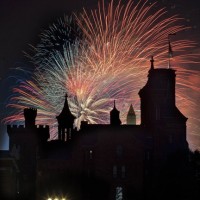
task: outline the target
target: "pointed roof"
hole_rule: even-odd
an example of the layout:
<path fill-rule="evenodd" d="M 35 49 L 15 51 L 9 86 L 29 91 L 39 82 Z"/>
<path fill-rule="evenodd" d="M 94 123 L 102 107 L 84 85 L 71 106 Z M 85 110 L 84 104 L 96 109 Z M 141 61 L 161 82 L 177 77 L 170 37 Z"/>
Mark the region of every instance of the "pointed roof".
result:
<path fill-rule="evenodd" d="M 114 106 L 112 110 L 109 112 L 114 113 L 114 112 L 117 113 L 115 112 L 119 113 L 118 109 L 117 111 L 115 100 L 114 101 Z"/>
<path fill-rule="evenodd" d="M 70 119 L 75 119 L 75 117 L 71 112 L 69 108 L 68 102 L 67 98 L 68 96 L 66 93 L 65 98 L 64 107 L 63 108 L 60 114 L 60 115 L 57 116 L 58 121 L 59 120 L 63 119 L 67 119 L 72 118 Z"/>
<path fill-rule="evenodd" d="M 117 110 L 115 104 L 115 100 L 114 102 L 114 107 L 110 112 L 110 124 L 113 125 L 120 125 L 121 123 L 121 121 L 119 115 L 120 115 L 120 111 Z"/>
<path fill-rule="evenodd" d="M 131 103 L 128 113 L 128 115 L 135 115 L 135 112 Z"/>

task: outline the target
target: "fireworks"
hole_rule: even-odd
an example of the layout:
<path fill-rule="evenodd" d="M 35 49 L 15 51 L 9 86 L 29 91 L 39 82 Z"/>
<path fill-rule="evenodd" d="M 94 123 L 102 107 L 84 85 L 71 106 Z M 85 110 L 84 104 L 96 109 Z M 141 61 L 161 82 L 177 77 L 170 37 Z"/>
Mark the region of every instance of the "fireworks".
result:
<path fill-rule="evenodd" d="M 6 118 L 7 122 L 22 121 L 22 109 L 29 106 L 38 108 L 38 124 L 52 124 L 51 134 L 51 138 L 56 137 L 57 131 L 55 117 L 61 112 L 64 99 L 64 94 L 67 92 L 69 96 L 69 103 L 72 113 L 77 117 L 76 126 L 79 127 L 81 121 L 86 119 L 90 123 L 108 123 L 109 115 L 114 98 L 117 103 L 117 107 L 121 112 L 121 118 L 124 124 L 129 107 L 132 102 L 137 115 L 137 121 L 139 124 L 139 101 L 138 92 L 145 84 L 147 75 L 150 65 L 149 60 L 152 55 L 155 55 L 155 67 L 167 67 L 168 49 L 168 34 L 182 31 L 187 29 L 180 25 L 181 20 L 174 16 L 169 18 L 165 17 L 166 11 L 162 9 L 155 12 L 153 10 L 154 4 L 149 5 L 147 1 L 136 4 L 129 0 L 126 6 L 120 3 L 115 6 L 112 0 L 106 8 L 103 1 L 98 6 L 97 10 L 88 11 L 84 10 L 80 15 L 74 15 L 76 25 L 73 27 L 78 27 L 76 30 L 81 33 L 81 37 L 74 33 L 72 42 L 64 42 L 60 40 L 60 37 L 54 37 L 53 44 L 53 48 L 49 48 L 47 41 L 51 43 L 50 36 L 59 32 L 65 32 L 61 37 L 68 41 L 68 30 L 71 34 L 71 28 L 60 30 L 59 26 L 53 26 L 42 35 L 42 43 L 36 47 L 36 53 L 32 58 L 33 62 L 40 63 L 40 67 L 36 69 L 32 81 L 26 81 L 14 89 L 16 96 L 11 99 L 10 105 L 16 108 L 15 114 Z M 199 119 L 194 119 L 193 116 L 197 106 L 195 100 L 187 98 L 188 94 L 188 90 L 192 90 L 197 96 L 199 91 L 199 86 L 194 87 L 193 82 L 189 81 L 192 75 L 198 76 L 200 75 L 178 66 L 177 69 L 177 98 L 178 106 L 189 119 L 190 128 L 189 133 L 193 133 L 195 126 L 199 124 Z M 173 51 L 177 52 L 172 61 L 172 67 L 175 67 L 175 63 L 183 64 L 193 62 L 196 55 L 192 54 L 187 54 L 187 49 L 195 46 L 194 42 L 187 40 L 176 40 L 176 42 L 172 42 Z M 57 43 L 60 48 L 54 48 Z"/>
<path fill-rule="evenodd" d="M 46 60 L 47 60 L 51 59 L 52 53 L 53 55 L 55 51 L 58 51 L 62 53 L 66 45 L 75 45 L 77 41 L 81 39 L 82 35 L 80 29 L 75 22 L 73 16 L 66 16 L 66 14 L 63 18 L 59 18 L 56 22 L 49 26 L 49 28 L 43 31 L 40 35 L 40 41 L 35 47 L 31 45 L 31 53 L 25 53 L 28 58 L 37 66 L 44 67 Z"/>

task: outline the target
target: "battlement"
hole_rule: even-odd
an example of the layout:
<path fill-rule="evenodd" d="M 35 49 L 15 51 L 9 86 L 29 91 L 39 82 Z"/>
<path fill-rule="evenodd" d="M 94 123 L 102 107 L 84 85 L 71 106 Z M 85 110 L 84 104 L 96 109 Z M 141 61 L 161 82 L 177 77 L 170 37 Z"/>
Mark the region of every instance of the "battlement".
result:
<path fill-rule="evenodd" d="M 35 125 L 35 121 L 37 114 L 37 109 L 33 108 L 25 108 L 24 111 L 25 123 L 25 127 L 34 127 Z"/>
<path fill-rule="evenodd" d="M 25 108 L 24 111 L 24 115 L 25 117 L 29 115 L 29 116 L 36 117 L 37 115 L 37 109 L 35 108 Z"/>
<path fill-rule="evenodd" d="M 26 129 L 28 128 L 24 126 L 26 125 L 7 125 L 7 129 L 9 130 L 14 129 L 14 130 L 18 129 L 19 130 Z M 43 130 L 48 129 L 49 131 L 49 126 L 47 125 L 34 125 L 36 126 L 30 128 L 35 129 L 45 129 Z"/>
<path fill-rule="evenodd" d="M 23 125 L 7 125 L 7 129 L 24 129 L 26 127 Z"/>
<path fill-rule="evenodd" d="M 10 142 L 12 139 L 12 138 L 16 138 L 14 139 L 15 141 L 17 137 L 18 139 L 16 140 L 24 140 L 25 138 L 29 138 L 31 140 L 35 138 L 38 138 L 39 140 L 48 141 L 46 140 L 50 137 L 49 132 L 49 126 L 47 125 L 37 125 L 29 127 L 27 127 L 23 125 L 7 125 L 7 132 L 10 138 Z"/>
<path fill-rule="evenodd" d="M 48 128 L 49 130 L 49 126 L 47 125 L 37 125 L 36 124 L 37 128 L 42 129 L 47 129 Z"/>

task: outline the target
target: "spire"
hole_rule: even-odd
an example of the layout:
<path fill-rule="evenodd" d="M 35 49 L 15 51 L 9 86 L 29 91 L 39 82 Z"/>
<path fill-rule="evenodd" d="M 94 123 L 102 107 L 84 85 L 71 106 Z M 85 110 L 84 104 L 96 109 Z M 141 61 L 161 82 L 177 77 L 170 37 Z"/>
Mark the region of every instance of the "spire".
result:
<path fill-rule="evenodd" d="M 127 116 L 127 124 L 132 125 L 136 125 L 136 115 L 132 105 L 131 103 Z"/>
<path fill-rule="evenodd" d="M 151 57 L 151 61 L 150 59 L 151 65 L 150 71 L 151 70 L 155 69 L 154 68 L 154 60 L 152 55 Z"/>
<path fill-rule="evenodd" d="M 67 98 L 68 98 L 67 92 L 65 95 L 65 101 L 63 109 L 61 113 L 61 115 L 63 111 L 65 113 L 70 112 L 71 114 L 69 107 Z"/>
<path fill-rule="evenodd" d="M 135 112 L 131 103 L 128 113 L 128 114 L 133 115 L 135 115 Z"/>
<path fill-rule="evenodd" d="M 60 114 L 56 117 L 58 122 L 58 140 L 65 141 L 71 139 L 72 135 L 73 128 L 75 117 L 71 112 L 69 108 L 68 102 L 67 98 L 68 96 L 66 93 L 65 98 L 64 106 Z"/>
<path fill-rule="evenodd" d="M 68 101 L 68 96 L 66 93 L 65 98 L 64 106 L 60 114 L 60 115 L 57 116 L 58 122 L 64 122 L 61 124 L 66 123 L 70 121 L 74 121 L 75 117 L 71 112 L 69 108 Z"/>
<path fill-rule="evenodd" d="M 114 99 L 114 106 L 112 110 L 110 111 L 112 112 L 119 113 L 119 112 L 116 107 L 116 101 Z"/>
<path fill-rule="evenodd" d="M 114 99 L 114 108 L 113 109 L 117 110 L 116 107 L 116 103 Z"/>

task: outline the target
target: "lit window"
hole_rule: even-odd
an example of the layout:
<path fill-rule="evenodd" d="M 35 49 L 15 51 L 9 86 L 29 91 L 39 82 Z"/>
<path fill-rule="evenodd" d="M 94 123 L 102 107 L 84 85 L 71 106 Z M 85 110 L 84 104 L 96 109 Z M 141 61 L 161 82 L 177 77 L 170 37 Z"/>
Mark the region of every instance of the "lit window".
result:
<path fill-rule="evenodd" d="M 121 187 L 116 187 L 116 198 L 114 199 L 119 200 L 123 200 L 123 188 Z"/>
<path fill-rule="evenodd" d="M 91 149 L 89 152 L 89 158 L 92 159 L 93 157 L 93 151 Z"/>
<path fill-rule="evenodd" d="M 64 133 L 63 137 L 63 141 L 67 141 L 67 129 L 66 127 Z"/>
<path fill-rule="evenodd" d="M 68 136 L 70 140 L 72 135 L 71 132 L 71 128 L 69 128 L 69 131 Z"/>
<path fill-rule="evenodd" d="M 117 176 L 117 166 L 115 164 L 113 167 L 113 177 L 116 178 Z"/>

